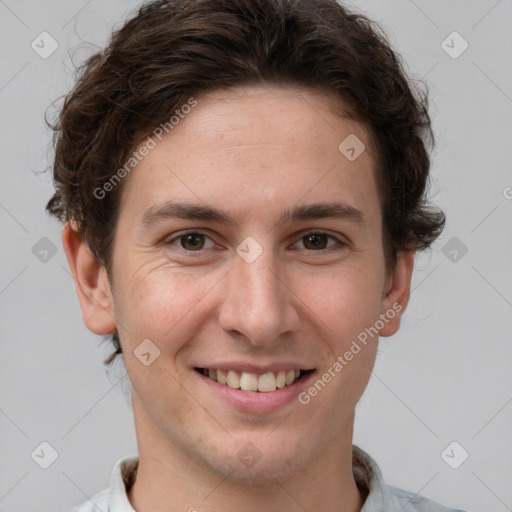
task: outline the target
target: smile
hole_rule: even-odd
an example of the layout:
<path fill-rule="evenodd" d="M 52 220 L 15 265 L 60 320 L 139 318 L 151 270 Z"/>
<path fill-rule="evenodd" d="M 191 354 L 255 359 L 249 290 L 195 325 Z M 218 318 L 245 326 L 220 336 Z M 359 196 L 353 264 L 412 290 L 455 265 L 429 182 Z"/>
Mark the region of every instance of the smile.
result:
<path fill-rule="evenodd" d="M 248 391 L 268 393 L 285 387 L 293 384 L 303 376 L 311 372 L 313 370 L 302 370 L 296 369 L 284 370 L 259 374 L 249 372 L 230 370 L 211 369 L 203 368 L 198 368 L 195 370 L 216 382 L 234 389 L 240 389 L 243 391 Z"/>

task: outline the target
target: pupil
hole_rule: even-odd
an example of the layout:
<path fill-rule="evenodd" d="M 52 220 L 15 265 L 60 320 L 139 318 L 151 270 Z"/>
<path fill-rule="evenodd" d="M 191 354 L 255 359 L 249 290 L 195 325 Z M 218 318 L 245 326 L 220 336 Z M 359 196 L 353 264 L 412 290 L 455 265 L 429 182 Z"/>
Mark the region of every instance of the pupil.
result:
<path fill-rule="evenodd" d="M 182 238 L 182 244 L 184 248 L 194 250 L 201 249 L 204 244 L 203 235 L 199 234 L 189 234 L 183 237 Z"/>

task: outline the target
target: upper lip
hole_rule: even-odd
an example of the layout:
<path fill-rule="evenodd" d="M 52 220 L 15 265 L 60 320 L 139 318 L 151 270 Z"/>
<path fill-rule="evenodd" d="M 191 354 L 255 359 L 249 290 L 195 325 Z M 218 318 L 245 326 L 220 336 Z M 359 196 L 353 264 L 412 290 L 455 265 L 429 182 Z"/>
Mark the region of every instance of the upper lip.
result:
<path fill-rule="evenodd" d="M 240 372 L 245 372 L 258 374 L 262 374 L 272 372 L 292 370 L 311 370 L 315 368 L 310 365 L 301 363 L 288 361 L 284 362 L 277 362 L 265 364 L 258 364 L 247 362 L 234 361 L 232 362 L 221 362 L 215 363 L 213 362 L 195 366 L 195 368 L 201 368 L 221 370 L 225 371 L 232 370 Z"/>

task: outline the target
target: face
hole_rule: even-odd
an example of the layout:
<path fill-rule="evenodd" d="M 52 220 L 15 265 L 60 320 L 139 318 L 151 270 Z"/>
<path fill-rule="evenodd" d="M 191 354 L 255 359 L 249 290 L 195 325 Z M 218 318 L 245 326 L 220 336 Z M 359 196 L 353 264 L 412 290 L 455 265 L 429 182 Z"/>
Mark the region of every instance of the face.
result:
<path fill-rule="evenodd" d="M 110 311 L 120 335 L 126 366 L 131 382 L 139 443 L 149 443 L 230 478 L 266 479 L 268 474 L 285 476 L 311 463 L 330 448 L 350 445 L 355 405 L 366 387 L 374 362 L 378 336 L 367 335 L 371 327 L 386 336 L 397 330 L 399 310 L 405 307 L 408 276 L 400 258 L 396 276 L 386 274 L 382 235 L 382 218 L 368 134 L 363 126 L 335 115 L 327 97 L 303 90 L 266 87 L 244 87 L 197 97 L 197 105 L 134 169 L 124 185 L 113 251 Z M 348 136 L 357 137 L 367 148 L 354 161 L 338 148 Z"/>

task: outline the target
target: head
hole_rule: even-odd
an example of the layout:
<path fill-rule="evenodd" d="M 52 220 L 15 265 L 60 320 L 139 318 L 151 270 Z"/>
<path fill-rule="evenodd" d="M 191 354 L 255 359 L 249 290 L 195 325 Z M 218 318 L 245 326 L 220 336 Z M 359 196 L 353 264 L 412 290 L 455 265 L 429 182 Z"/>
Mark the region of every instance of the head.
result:
<path fill-rule="evenodd" d="M 236 468 L 236 452 L 248 442 L 269 447 L 259 467 L 289 469 L 323 450 L 352 423 L 354 407 L 368 382 L 379 337 L 395 333 L 408 300 L 414 252 L 428 248 L 442 230 L 445 216 L 428 203 L 429 147 L 433 143 L 426 94 L 408 80 L 399 59 L 376 24 L 331 0 L 169 0 L 148 3 L 114 35 L 106 49 L 90 58 L 80 71 L 77 84 L 66 98 L 55 127 L 54 194 L 46 209 L 66 224 L 63 240 L 76 282 L 86 324 L 94 333 L 112 336 L 116 354 L 122 353 L 132 385 L 134 405 L 141 427 L 227 475 Z M 264 414 L 223 405 L 208 411 L 209 384 L 200 369 L 255 364 L 254 371 L 285 363 L 306 371 L 311 384 L 329 372 L 329 386 L 297 402 Z M 283 424 L 269 440 L 268 435 L 291 411 L 298 423 Z M 152 363 L 145 366 L 137 356 L 140 344 Z M 354 349 L 353 342 L 372 329 L 376 331 Z M 353 352 L 345 367 L 337 358 L 348 351 Z"/>

